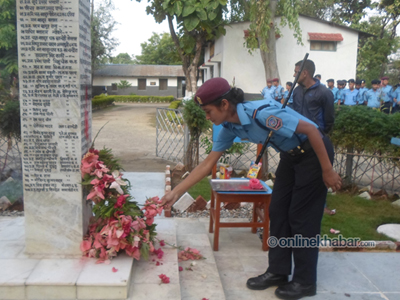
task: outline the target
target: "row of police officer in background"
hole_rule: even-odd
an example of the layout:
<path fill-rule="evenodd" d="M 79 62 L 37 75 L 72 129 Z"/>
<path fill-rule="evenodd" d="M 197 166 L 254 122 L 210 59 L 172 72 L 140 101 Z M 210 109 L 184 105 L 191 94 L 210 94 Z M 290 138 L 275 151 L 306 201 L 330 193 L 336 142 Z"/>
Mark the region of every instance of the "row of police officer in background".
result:
<path fill-rule="evenodd" d="M 387 77 L 382 77 L 381 80 L 375 79 L 371 81 L 372 89 L 367 89 L 365 80 L 359 80 L 355 81 L 354 79 L 346 80 L 336 80 L 337 87 L 334 86 L 334 79 L 327 79 L 327 88 L 333 93 L 334 99 L 334 103 L 338 105 L 345 105 L 349 106 L 360 105 L 365 105 L 375 109 L 379 109 L 386 114 L 400 112 L 400 85 L 396 85 L 393 87 L 388 84 L 389 78 Z M 286 91 L 279 83 L 279 79 L 277 78 L 267 80 L 267 86 L 263 89 L 261 93 L 264 99 L 272 99 L 282 103 L 287 97 L 293 82 L 286 82 Z M 288 102 L 290 106 L 293 102 L 293 96 L 291 96 Z M 316 74 L 315 79 L 321 80 L 321 76 Z M 345 87 L 348 83 L 348 88 Z"/>

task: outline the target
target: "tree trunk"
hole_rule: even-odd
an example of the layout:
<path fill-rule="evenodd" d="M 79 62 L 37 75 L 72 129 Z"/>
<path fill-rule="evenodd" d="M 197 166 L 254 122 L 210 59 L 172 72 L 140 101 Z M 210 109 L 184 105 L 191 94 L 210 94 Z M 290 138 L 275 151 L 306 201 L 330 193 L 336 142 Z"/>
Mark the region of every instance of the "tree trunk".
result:
<path fill-rule="evenodd" d="M 202 37 L 197 38 L 196 43 L 194 56 L 185 53 L 180 47 L 179 39 L 176 34 L 172 21 L 172 17 L 168 15 L 168 20 L 170 32 L 172 38 L 183 63 L 182 68 L 185 75 L 187 96 L 191 96 L 195 94 L 197 90 L 197 67 L 200 60 L 201 53 L 203 41 L 204 38 Z"/>
<path fill-rule="evenodd" d="M 263 47 L 260 47 L 260 52 L 263 63 L 264 64 L 265 76 L 266 81 L 269 79 L 277 77 L 279 79 L 279 72 L 277 64 L 276 53 L 276 44 L 275 29 L 274 24 L 269 31 L 268 40 L 259 40 L 259 43 L 267 46 L 267 50 L 262 50 Z M 269 7 L 272 21 L 275 17 L 277 1 L 269 1 Z M 260 33 L 258 36 L 262 36 Z"/>

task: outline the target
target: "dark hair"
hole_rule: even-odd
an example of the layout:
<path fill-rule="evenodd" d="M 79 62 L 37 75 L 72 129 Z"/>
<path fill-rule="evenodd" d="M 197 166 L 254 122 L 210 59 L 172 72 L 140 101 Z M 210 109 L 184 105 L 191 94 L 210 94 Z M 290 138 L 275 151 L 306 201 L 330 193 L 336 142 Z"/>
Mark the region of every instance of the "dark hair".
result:
<path fill-rule="evenodd" d="M 307 70 L 308 74 L 313 78 L 314 77 L 315 69 L 315 65 L 313 61 L 311 60 L 306 60 L 305 64 L 304 65 L 304 70 Z M 295 66 L 301 66 L 302 62 L 302 60 L 295 64 Z"/>
<path fill-rule="evenodd" d="M 286 85 L 292 86 L 293 84 L 293 83 L 289 81 L 290 82 L 286 82 Z"/>
<path fill-rule="evenodd" d="M 223 99 L 225 99 L 236 108 L 237 104 L 245 102 L 244 101 L 244 94 L 243 90 L 239 88 L 233 87 L 227 94 L 222 96 L 216 100 L 211 103 L 209 103 L 218 107 L 220 106 Z"/>

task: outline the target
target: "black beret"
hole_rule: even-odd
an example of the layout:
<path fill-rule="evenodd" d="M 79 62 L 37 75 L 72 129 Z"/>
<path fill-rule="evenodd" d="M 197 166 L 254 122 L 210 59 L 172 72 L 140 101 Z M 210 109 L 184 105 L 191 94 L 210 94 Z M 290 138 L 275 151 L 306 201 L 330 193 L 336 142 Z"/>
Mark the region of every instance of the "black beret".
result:
<path fill-rule="evenodd" d="M 334 79 L 329 79 L 325 82 L 334 82 Z"/>
<path fill-rule="evenodd" d="M 371 81 L 371 84 L 379 84 L 382 82 L 380 80 L 376 79 L 375 79 Z"/>
<path fill-rule="evenodd" d="M 357 85 L 361 85 L 362 81 L 360 80 L 356 80 L 355 83 Z"/>
<path fill-rule="evenodd" d="M 315 77 L 321 78 L 321 75 L 320 74 L 316 74 Z"/>
<path fill-rule="evenodd" d="M 364 79 L 362 79 L 360 80 L 362 84 L 366 82 Z"/>
<path fill-rule="evenodd" d="M 229 83 L 224 78 L 219 77 L 213 78 L 206 81 L 197 91 L 195 95 L 194 100 L 197 104 L 201 105 L 205 105 L 209 104 L 227 94 L 231 89 Z"/>
<path fill-rule="evenodd" d="M 350 79 L 349 78 L 348 83 L 354 83 L 356 81 L 354 79 Z"/>
<path fill-rule="evenodd" d="M 289 81 L 290 82 L 286 82 L 286 85 L 292 86 L 293 84 L 293 83 Z"/>

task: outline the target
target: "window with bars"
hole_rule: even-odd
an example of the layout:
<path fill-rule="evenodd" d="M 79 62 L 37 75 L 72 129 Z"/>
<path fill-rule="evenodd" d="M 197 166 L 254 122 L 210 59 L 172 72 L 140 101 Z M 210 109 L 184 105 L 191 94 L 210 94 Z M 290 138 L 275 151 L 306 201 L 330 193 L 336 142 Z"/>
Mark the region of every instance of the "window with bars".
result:
<path fill-rule="evenodd" d="M 169 79 L 159 79 L 159 90 L 167 90 L 168 85 L 168 81 L 167 80 Z"/>
<path fill-rule="evenodd" d="M 146 90 L 146 79 L 138 79 L 138 90 Z"/>
<path fill-rule="evenodd" d="M 310 50 L 313 51 L 336 51 L 337 42 L 335 41 L 310 41 Z"/>

